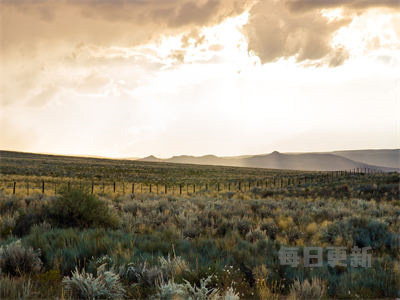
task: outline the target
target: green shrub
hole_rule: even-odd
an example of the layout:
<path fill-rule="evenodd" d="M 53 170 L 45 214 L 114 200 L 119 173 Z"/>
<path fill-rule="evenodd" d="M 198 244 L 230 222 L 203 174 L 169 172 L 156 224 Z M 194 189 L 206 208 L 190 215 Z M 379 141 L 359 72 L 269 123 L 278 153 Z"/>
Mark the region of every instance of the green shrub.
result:
<path fill-rule="evenodd" d="M 41 248 L 43 262 L 46 268 L 54 268 L 56 265 L 64 275 L 70 274 L 74 269 L 76 265 L 84 267 L 89 260 L 93 258 L 98 258 L 105 255 L 109 255 L 118 258 L 122 256 L 129 256 L 134 252 L 133 241 L 134 236 L 128 233 L 101 228 L 95 229 L 88 229 L 79 231 L 74 228 L 62 229 L 52 229 L 44 232 L 38 227 L 34 227 L 29 235 L 23 238 L 24 244 L 33 247 L 34 249 Z"/>
<path fill-rule="evenodd" d="M 390 245 L 390 240 L 392 235 L 387 224 L 380 221 L 357 217 L 353 217 L 341 220 L 331 224 L 323 231 L 323 240 L 332 244 L 338 236 L 345 241 L 353 241 L 353 245 L 357 245 L 359 247 L 364 247 L 371 246 L 375 251 L 380 250 L 388 250 Z"/>
<path fill-rule="evenodd" d="M 13 234 L 17 235 L 17 236 L 21 237 L 29 233 L 30 230 L 32 226 L 40 223 L 44 221 L 45 219 L 45 213 L 43 212 L 30 212 L 32 213 L 25 214 L 21 214 L 17 219 L 15 228 L 13 230 Z"/>
<path fill-rule="evenodd" d="M 38 296 L 36 297 L 42 299 L 47 299 L 54 298 L 54 295 L 62 295 L 62 287 L 61 282 L 63 277 L 58 269 L 51 269 L 43 273 L 39 273 L 32 277 L 32 281 L 34 282 L 35 290 L 35 294 Z"/>
<path fill-rule="evenodd" d="M 372 262 L 371 268 L 352 268 L 348 267 L 348 271 L 338 276 L 334 276 L 329 279 L 329 294 L 341 298 L 353 298 L 355 297 L 367 299 L 377 298 L 382 299 L 394 298 L 398 297 L 398 290 L 400 286 L 400 273 L 399 265 L 393 260 L 388 255 L 383 258 L 375 258 Z"/>
<path fill-rule="evenodd" d="M 12 275 L 30 274 L 39 272 L 42 266 L 42 263 L 39 257 L 40 255 L 40 250 L 35 251 L 30 247 L 26 248 L 21 245 L 21 240 L 14 241 L 10 244 L 0 248 L 0 268 L 2 272 Z"/>
<path fill-rule="evenodd" d="M 59 196 L 52 204 L 50 208 L 50 215 L 52 220 L 60 227 L 78 227 L 82 228 L 95 227 L 105 227 L 116 228 L 118 225 L 118 218 L 113 213 L 105 201 L 99 199 L 94 195 L 90 194 L 88 190 L 84 189 L 72 189 L 69 191 L 66 189 L 62 189 Z"/>

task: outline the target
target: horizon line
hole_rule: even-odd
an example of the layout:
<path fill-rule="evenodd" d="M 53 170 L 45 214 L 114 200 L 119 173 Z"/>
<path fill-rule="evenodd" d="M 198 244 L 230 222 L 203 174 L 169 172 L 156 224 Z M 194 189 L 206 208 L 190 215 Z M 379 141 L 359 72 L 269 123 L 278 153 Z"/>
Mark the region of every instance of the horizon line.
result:
<path fill-rule="evenodd" d="M 243 156 L 255 156 L 266 155 L 271 154 L 275 152 L 282 154 L 301 154 L 312 153 L 316 154 L 321 153 L 328 153 L 346 151 L 373 151 L 396 150 L 400 150 L 400 148 L 370 148 L 366 149 L 340 149 L 324 151 L 300 151 L 292 152 L 273 150 L 275 151 L 255 154 L 244 154 L 221 156 L 209 153 L 209 154 L 198 155 L 184 154 L 174 155 L 167 157 L 159 157 L 153 154 L 145 155 L 147 156 L 140 157 L 118 156 L 120 157 L 112 156 L 108 156 L 92 154 L 70 154 L 66 153 L 44 152 L 39 152 L 27 151 L 4 149 L 0 149 L 0 151 L 16 152 L 30 154 L 36 154 L 58 156 L 83 157 L 88 158 L 110 159 L 125 160 L 138 160 L 150 157 L 153 157 L 158 159 L 165 160 L 170 159 L 174 157 L 180 157 L 185 156 L 198 158 L 208 156 L 214 156 L 220 158 L 233 158 Z"/>

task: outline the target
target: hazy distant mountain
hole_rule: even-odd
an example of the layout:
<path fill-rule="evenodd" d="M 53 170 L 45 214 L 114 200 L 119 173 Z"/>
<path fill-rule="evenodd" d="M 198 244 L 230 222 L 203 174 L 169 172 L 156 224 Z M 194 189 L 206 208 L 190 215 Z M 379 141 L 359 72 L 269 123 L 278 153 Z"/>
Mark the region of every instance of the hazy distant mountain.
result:
<path fill-rule="evenodd" d="M 156 157 L 152 155 L 149 156 L 141 159 L 137 159 L 140 161 L 155 162 L 161 162 L 165 160 Z"/>
<path fill-rule="evenodd" d="M 367 165 L 367 164 L 356 162 L 349 159 L 332 154 L 316 153 L 292 154 L 283 154 L 278 152 L 274 152 L 270 154 L 255 156 L 245 159 L 246 166 L 251 167 L 263 166 L 267 168 L 282 169 L 305 170 L 316 170 L 321 171 L 338 170 L 342 170 L 358 168 L 374 168 L 378 169 L 379 167 Z"/>
<path fill-rule="evenodd" d="M 345 157 L 349 159 L 369 164 L 393 168 L 400 168 L 400 149 L 392 149 L 388 150 L 363 150 L 343 151 L 339 151 L 331 152 L 340 156 Z"/>
<path fill-rule="evenodd" d="M 285 169 L 299 170 L 320 171 L 345 170 L 356 169 L 358 168 L 363 169 L 367 168 L 386 171 L 400 171 L 399 165 L 396 161 L 393 153 L 399 153 L 399 150 L 382 150 L 382 154 L 378 152 L 381 150 L 374 150 L 373 154 L 368 154 L 368 150 L 361 150 L 359 151 L 340 151 L 328 153 L 280 153 L 276 151 L 270 154 L 256 155 L 246 155 L 234 157 L 218 157 L 214 155 L 209 155 L 197 157 L 184 155 L 180 156 L 175 156 L 168 159 L 161 159 L 151 156 L 139 160 L 142 161 L 178 163 L 212 165 L 218 165 L 242 167 Z M 352 159 L 345 156 L 351 156 L 356 159 Z M 383 164 L 378 164 L 373 162 L 383 162 Z"/>

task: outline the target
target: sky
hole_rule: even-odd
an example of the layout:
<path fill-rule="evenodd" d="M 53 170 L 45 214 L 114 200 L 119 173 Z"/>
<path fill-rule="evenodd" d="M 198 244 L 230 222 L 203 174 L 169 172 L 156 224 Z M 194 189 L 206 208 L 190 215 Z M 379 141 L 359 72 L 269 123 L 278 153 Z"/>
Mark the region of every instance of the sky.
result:
<path fill-rule="evenodd" d="M 310 152 L 355 149 L 377 149 L 400 148 L 400 0 L 388 0 L 161 0 L 0 0 L 0 149 L 33 152 L 114 157 L 130 157 L 216 154 L 223 156 L 269 153 L 276 150 L 283 152 Z"/>

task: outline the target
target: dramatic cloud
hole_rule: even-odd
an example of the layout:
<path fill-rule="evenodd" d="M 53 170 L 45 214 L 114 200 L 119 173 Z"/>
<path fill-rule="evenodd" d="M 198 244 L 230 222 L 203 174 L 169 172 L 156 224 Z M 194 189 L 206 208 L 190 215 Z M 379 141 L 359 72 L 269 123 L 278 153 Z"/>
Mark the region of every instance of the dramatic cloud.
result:
<path fill-rule="evenodd" d="M 384 7 L 391 8 L 400 9 L 400 1 L 396 0 L 314 0 L 310 1 L 298 0 L 286 0 L 287 4 L 292 10 L 303 11 L 311 9 L 324 9 L 340 7 L 344 8 L 357 9 L 362 9 L 374 7 Z"/>
<path fill-rule="evenodd" d="M 14 0 L 10 1 L 0 1 L 1 13 L 2 40 L 1 47 L 7 49 L 17 47 L 33 47 L 50 40 L 53 46 L 57 43 L 74 44 L 83 42 L 87 44 L 122 46 L 131 46 L 146 42 L 162 33 L 166 34 L 184 31 L 188 28 L 192 29 L 197 26 L 207 26 L 217 24 L 226 18 L 243 13 L 247 6 L 247 1 L 237 0 L 225 0 L 221 1 L 213 0 L 194 1 L 180 0 L 151 0 L 147 1 L 139 0 L 115 0 L 111 1 L 95 0 L 78 1 L 74 0 L 37 0 L 33 1 Z"/>
<path fill-rule="evenodd" d="M 158 68 L 169 63 L 168 59 L 156 61 L 157 55 L 146 50 L 136 51 L 131 50 L 135 47 L 156 41 L 164 36 L 190 34 L 201 43 L 200 31 L 203 27 L 217 25 L 227 18 L 236 16 L 244 12 L 250 1 L 236 0 L 203 0 L 199 1 L 183 0 L 115 0 L 111 1 L 99 0 L 0 0 L 0 28 L 1 32 L 0 55 L 2 71 L 0 75 L 1 83 L 1 92 L 0 103 L 9 104 L 15 101 L 24 101 L 36 105 L 45 104 L 50 97 L 55 95 L 60 86 L 71 85 L 69 81 L 83 80 L 96 69 L 108 66 L 114 68 L 118 65 L 129 64 L 139 70 L 143 64 L 158 64 Z M 172 48 L 167 55 L 180 62 L 184 62 L 184 52 Z M 89 87 L 82 84 L 78 90 L 82 91 L 99 87 L 102 80 Z M 65 78 L 67 69 L 69 78 Z"/>
<path fill-rule="evenodd" d="M 400 0 L 378 0 L 374 1 L 368 0 L 318 0 L 314 1 L 292 0 L 283 1 L 267 0 L 260 0 L 250 11 L 250 18 L 248 23 L 245 27 L 245 32 L 248 38 L 248 49 L 258 55 L 263 63 L 271 62 L 279 59 L 293 57 L 299 62 L 306 60 L 317 61 L 321 64 L 325 63 L 330 66 L 339 66 L 350 56 L 343 45 L 333 45 L 332 41 L 338 30 L 350 24 L 356 15 L 364 12 L 369 8 L 385 7 L 391 9 L 400 8 Z M 328 9 L 342 9 L 335 17 L 329 17 L 326 13 Z"/>
<path fill-rule="evenodd" d="M 260 58 L 263 63 L 273 61 L 282 57 L 287 58 L 292 56 L 296 57 L 297 61 L 320 59 L 328 55 L 332 55 L 332 60 L 337 60 L 335 53 L 337 49 L 332 49 L 331 44 L 332 33 L 345 25 L 349 24 L 352 19 L 346 19 L 329 22 L 327 18 L 322 15 L 318 12 L 313 11 L 300 14 L 292 13 L 282 1 L 261 1 L 251 9 L 249 23 L 244 27 L 248 37 L 249 48 Z"/>

